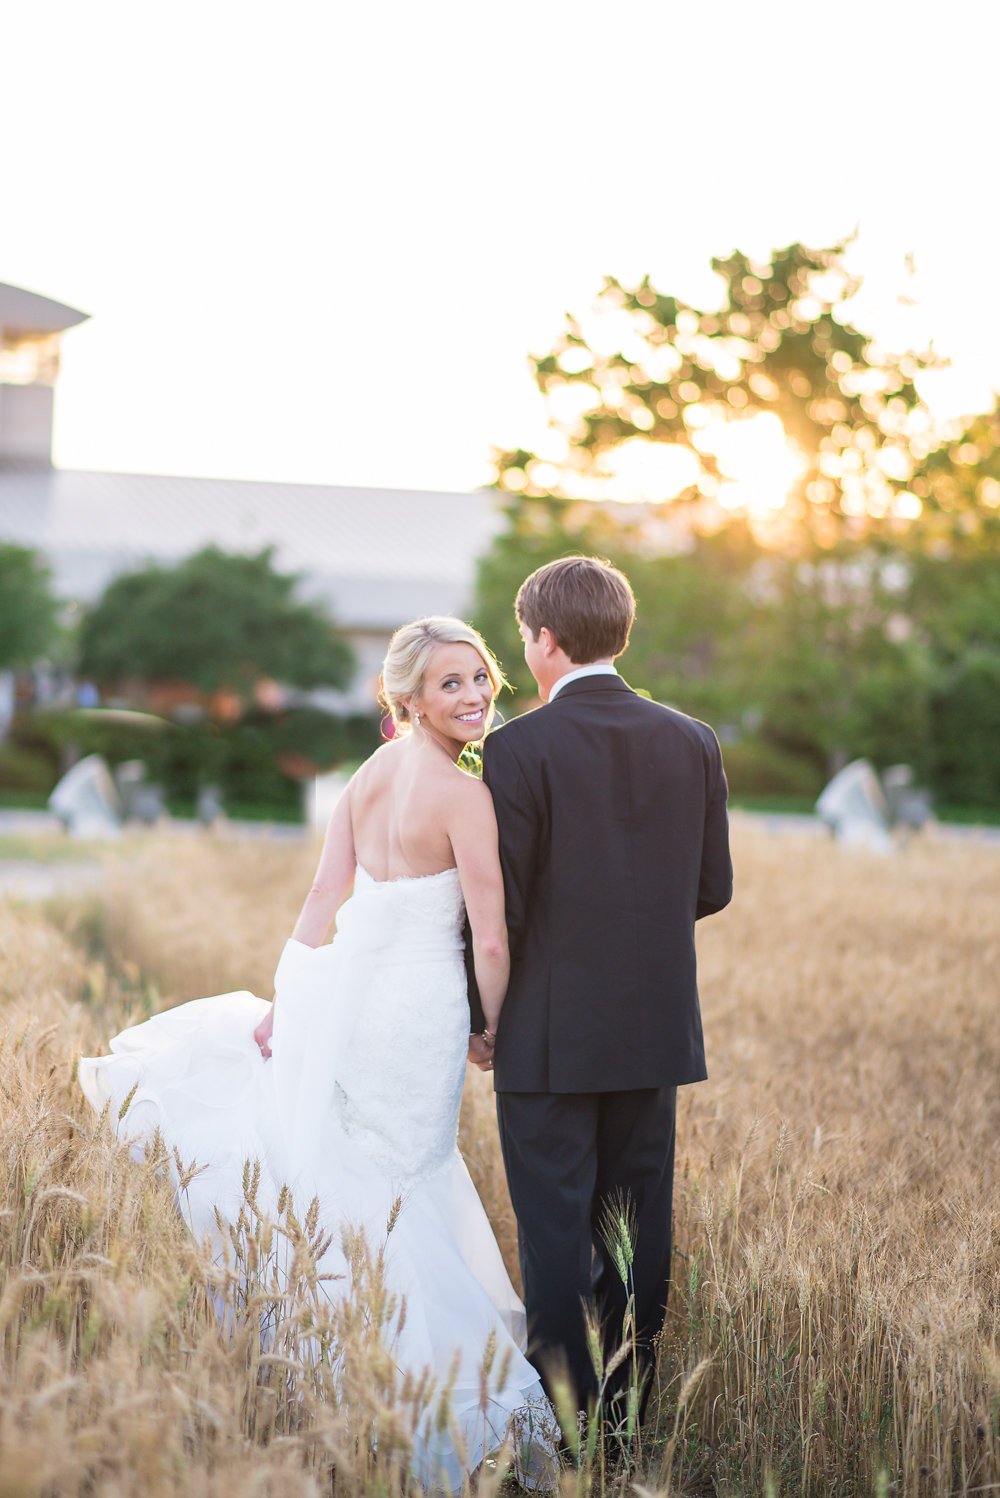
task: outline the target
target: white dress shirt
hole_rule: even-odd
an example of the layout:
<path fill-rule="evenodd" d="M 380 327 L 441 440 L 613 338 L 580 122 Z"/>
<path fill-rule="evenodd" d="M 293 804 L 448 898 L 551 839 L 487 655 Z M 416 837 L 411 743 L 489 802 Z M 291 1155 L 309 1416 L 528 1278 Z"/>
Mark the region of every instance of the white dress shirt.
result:
<path fill-rule="evenodd" d="M 566 674 L 557 681 L 550 690 L 548 701 L 552 702 L 563 686 L 571 682 L 588 676 L 605 675 L 618 675 L 616 667 L 612 664 L 592 664 L 575 669 Z"/>

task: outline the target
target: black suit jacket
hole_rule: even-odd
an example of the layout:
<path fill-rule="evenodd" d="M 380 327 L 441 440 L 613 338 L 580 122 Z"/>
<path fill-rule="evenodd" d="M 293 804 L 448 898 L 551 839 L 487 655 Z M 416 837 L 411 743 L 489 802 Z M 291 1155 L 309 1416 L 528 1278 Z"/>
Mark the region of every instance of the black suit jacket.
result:
<path fill-rule="evenodd" d="M 510 982 L 498 1029 L 494 1074 L 497 1091 L 591 1092 L 657 1087 L 703 1080 L 706 1070 L 696 976 L 694 929 L 696 919 L 724 908 L 732 892 L 724 770 L 717 738 L 707 725 L 636 695 L 617 675 L 595 675 L 567 683 L 552 702 L 493 731 L 483 745 L 483 776 L 496 805 L 511 957 Z M 472 1029 L 484 1027 L 474 982 L 469 983 Z"/>

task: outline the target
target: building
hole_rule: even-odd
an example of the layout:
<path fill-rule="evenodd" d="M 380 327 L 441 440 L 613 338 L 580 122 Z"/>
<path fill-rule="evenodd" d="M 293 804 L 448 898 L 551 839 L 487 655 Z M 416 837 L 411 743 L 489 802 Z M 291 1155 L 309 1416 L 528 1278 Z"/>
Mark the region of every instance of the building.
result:
<path fill-rule="evenodd" d="M 0 285 L 2 352 L 0 395 L 0 539 L 34 549 L 48 560 L 60 598 L 91 603 L 113 577 L 151 562 L 170 564 L 209 544 L 234 553 L 273 547 L 278 568 L 303 575 L 302 595 L 323 600 L 355 650 L 358 665 L 354 683 L 345 693 L 326 693 L 325 704 L 338 711 L 358 711 L 373 706 L 375 681 L 390 633 L 406 620 L 428 613 L 466 614 L 473 599 L 476 563 L 504 523 L 497 496 L 487 490 L 465 494 L 60 470 L 51 464 L 53 397 L 61 335 L 88 315 L 16 287 Z"/>
<path fill-rule="evenodd" d="M 54 391 L 59 369 L 60 338 L 64 332 L 88 319 L 87 314 L 23 289 L 0 283 L 0 471 L 16 466 L 51 470 L 51 443 Z"/>

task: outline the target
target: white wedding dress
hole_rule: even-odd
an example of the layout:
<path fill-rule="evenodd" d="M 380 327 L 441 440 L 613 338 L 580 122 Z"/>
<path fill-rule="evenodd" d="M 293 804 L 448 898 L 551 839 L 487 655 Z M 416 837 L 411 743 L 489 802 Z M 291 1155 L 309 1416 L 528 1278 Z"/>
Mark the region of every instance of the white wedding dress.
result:
<path fill-rule="evenodd" d="M 246 991 L 186 1003 L 123 1031 L 112 1040 L 110 1057 L 81 1059 L 78 1078 L 95 1109 L 109 1108 L 120 1135 L 140 1144 L 158 1129 L 184 1162 L 206 1167 L 179 1192 L 178 1205 L 196 1236 L 218 1235 L 215 1211 L 234 1223 L 243 1201 L 244 1161 L 260 1160 L 259 1199 L 274 1215 L 281 1186 L 290 1186 L 299 1218 L 314 1197 L 333 1240 L 319 1267 L 341 1277 L 325 1283 L 332 1298 L 351 1287 L 339 1227 L 361 1227 L 373 1251 L 385 1244 L 387 1286 L 405 1302 L 405 1316 L 391 1328 L 391 1352 L 402 1377 L 429 1369 L 442 1387 L 452 1375 L 449 1428 L 440 1433 L 431 1417 L 420 1427 L 413 1471 L 429 1487 L 459 1489 L 463 1477 L 502 1443 L 512 1421 L 535 1432 L 532 1469 L 550 1468 L 552 1417 L 535 1370 L 524 1358 L 524 1313 L 455 1140 L 468 1043 L 468 1010 L 461 930 L 465 911 L 457 871 L 377 882 L 358 866 L 353 897 L 340 909 L 333 943 L 314 949 L 290 939 L 276 972 L 273 1059 L 264 1062 L 252 1036 L 269 1005 Z M 496 1340 L 494 1375 L 484 1400 L 481 1365 L 490 1336 Z M 388 1237 L 385 1227 L 398 1197 L 403 1202 Z M 506 1366 L 502 1387 L 496 1388 L 496 1370 Z"/>

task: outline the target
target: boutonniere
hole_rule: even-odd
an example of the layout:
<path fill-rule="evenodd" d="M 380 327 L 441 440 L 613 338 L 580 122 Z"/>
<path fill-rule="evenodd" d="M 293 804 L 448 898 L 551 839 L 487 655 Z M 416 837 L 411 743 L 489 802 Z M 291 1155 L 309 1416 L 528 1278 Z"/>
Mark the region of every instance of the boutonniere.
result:
<path fill-rule="evenodd" d="M 460 754 L 457 764 L 460 769 L 480 779 L 482 778 L 482 752 L 480 744 L 467 744 Z"/>

